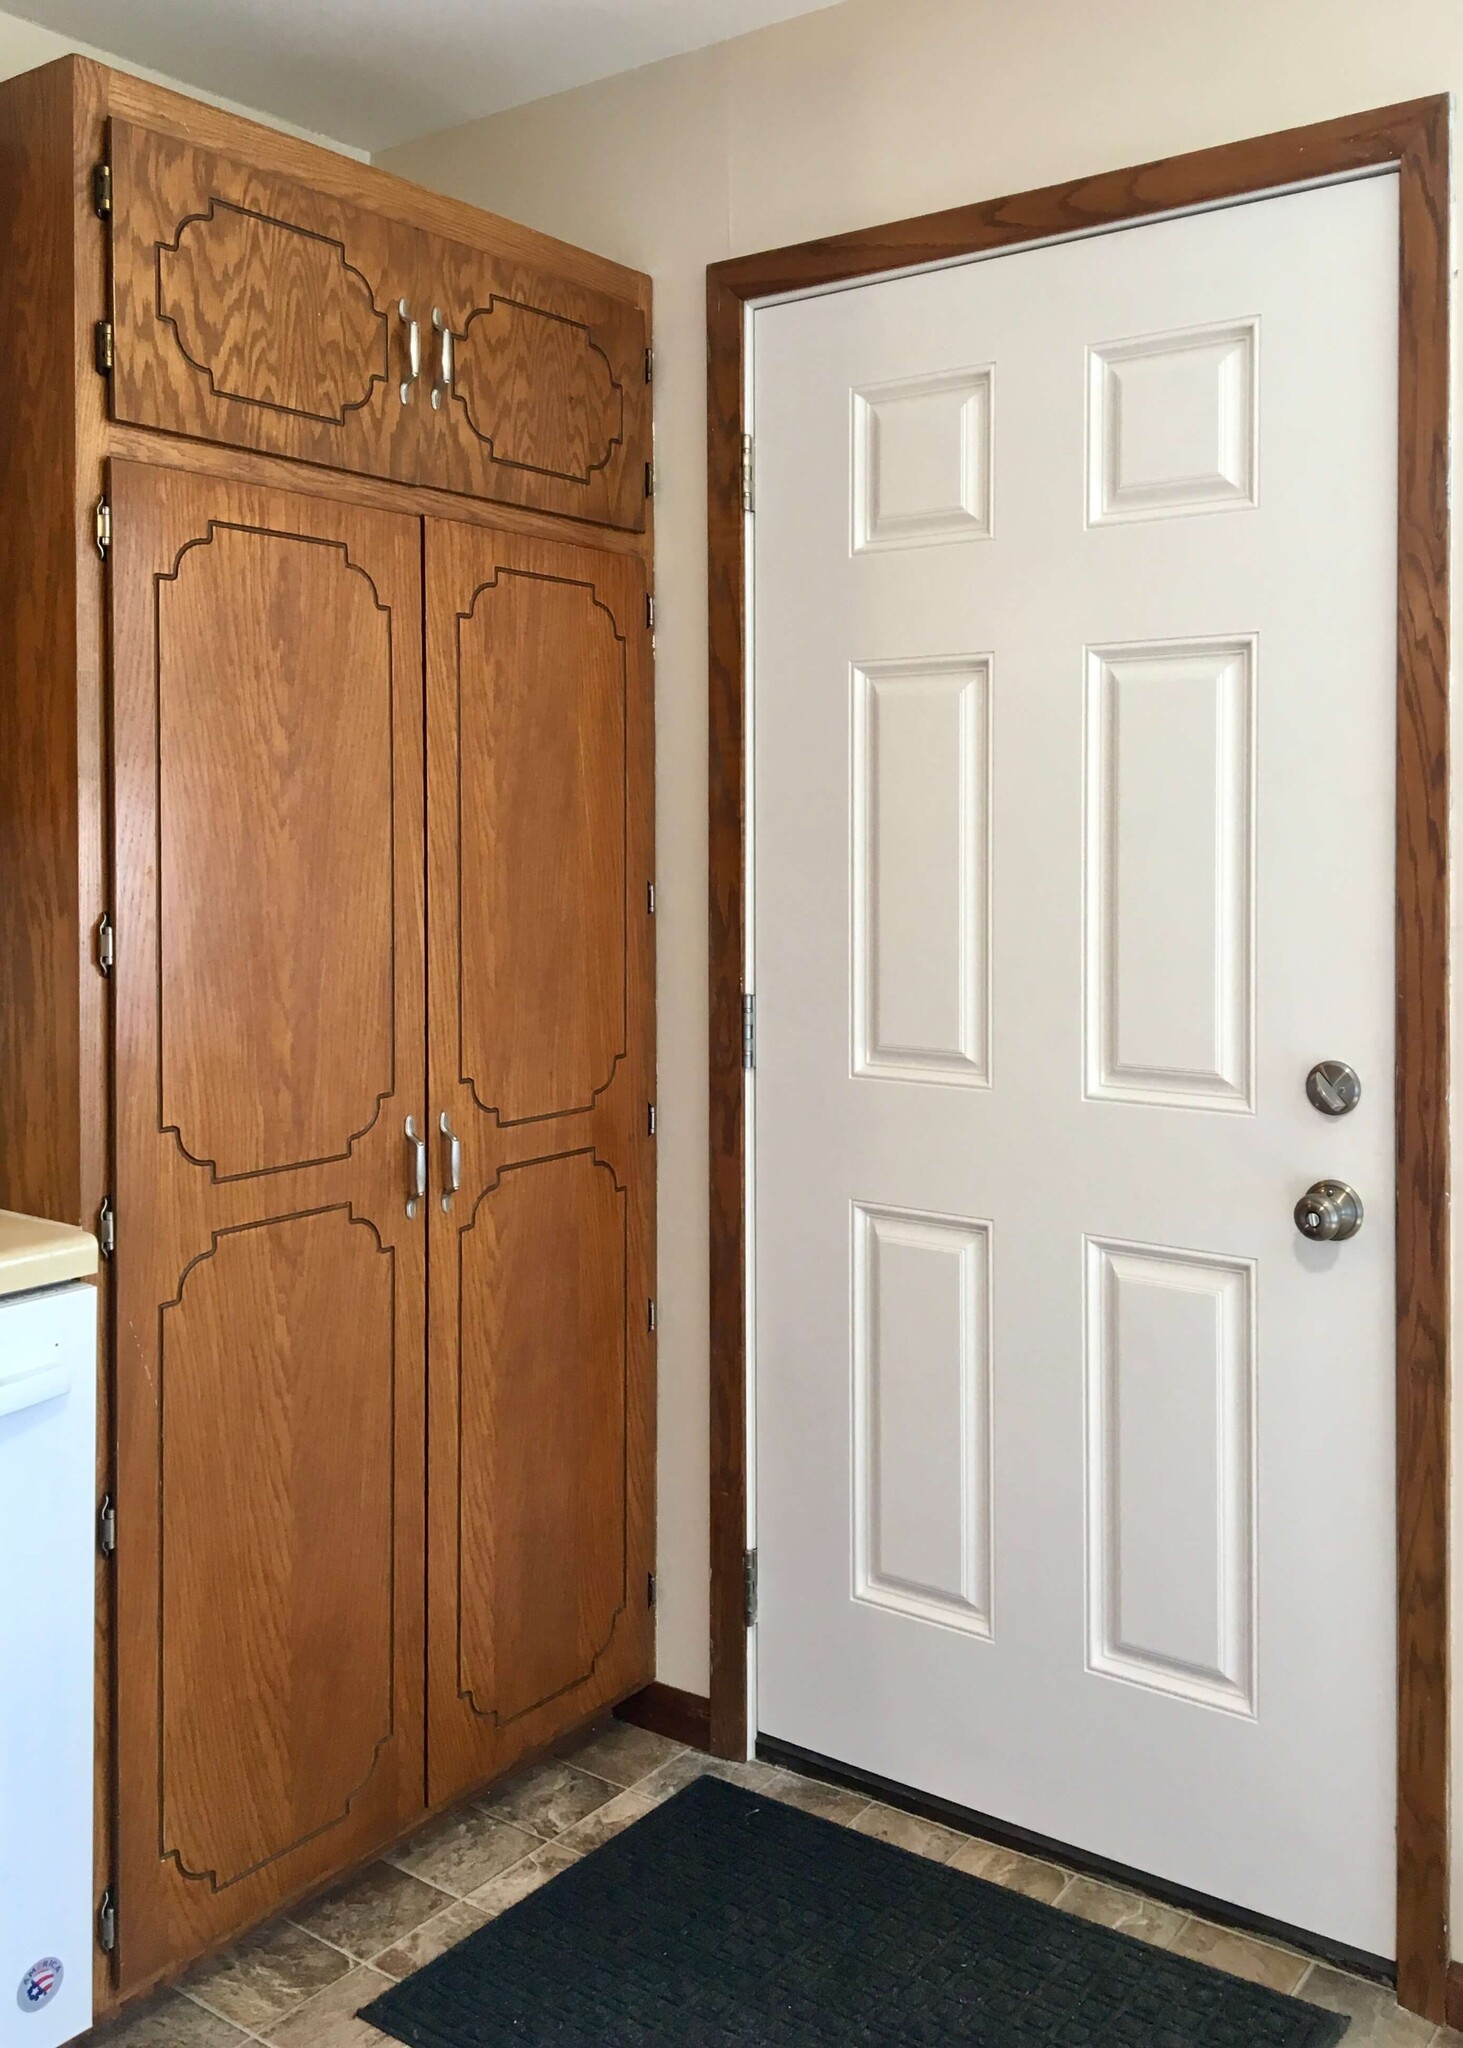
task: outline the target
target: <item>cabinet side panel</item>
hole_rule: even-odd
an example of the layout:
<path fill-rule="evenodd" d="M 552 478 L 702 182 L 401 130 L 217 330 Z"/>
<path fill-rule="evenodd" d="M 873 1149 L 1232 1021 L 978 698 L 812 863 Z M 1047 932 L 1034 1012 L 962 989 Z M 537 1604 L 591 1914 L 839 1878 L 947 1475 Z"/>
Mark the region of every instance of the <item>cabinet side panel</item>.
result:
<path fill-rule="evenodd" d="M 72 69 L 64 64 L 8 82 L 0 91 L 0 295 L 10 311 L 5 402 L 0 407 L 0 1206 L 82 1222 L 79 1154 L 79 993 L 77 639 L 74 479 L 73 291 L 74 269 Z"/>

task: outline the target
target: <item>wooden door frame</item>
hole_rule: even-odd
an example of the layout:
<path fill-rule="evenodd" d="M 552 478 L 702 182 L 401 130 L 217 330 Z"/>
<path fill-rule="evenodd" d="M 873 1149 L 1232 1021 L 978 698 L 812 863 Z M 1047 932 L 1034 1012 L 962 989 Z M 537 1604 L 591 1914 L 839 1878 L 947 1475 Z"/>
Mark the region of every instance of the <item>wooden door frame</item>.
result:
<path fill-rule="evenodd" d="M 742 478 L 747 308 L 753 301 L 835 285 L 1393 167 L 1400 185 L 1397 693 L 1396 1105 L 1398 1677 L 1397 1972 L 1399 2002 L 1438 2021 L 1445 2019 L 1450 1955 L 1448 1922 L 1449 1144 L 1448 848 L 1450 101 L 1442 95 L 726 262 L 708 268 L 709 727 L 711 1747 L 723 1756 L 746 1754 L 748 1653 L 743 1569 L 747 1512 L 747 1193 L 742 1001 L 750 969 L 746 948 L 746 545 Z"/>

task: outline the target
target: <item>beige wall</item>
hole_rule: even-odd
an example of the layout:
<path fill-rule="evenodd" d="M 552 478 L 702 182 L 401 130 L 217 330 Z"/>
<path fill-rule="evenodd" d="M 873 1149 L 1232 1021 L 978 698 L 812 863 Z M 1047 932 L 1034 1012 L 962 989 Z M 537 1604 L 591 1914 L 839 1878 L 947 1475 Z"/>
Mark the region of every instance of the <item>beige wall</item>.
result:
<path fill-rule="evenodd" d="M 362 161 L 367 153 L 297 127 L 261 111 L 199 90 L 175 79 L 119 58 L 96 46 L 71 40 L 50 30 L 0 12 L 0 79 L 14 76 L 68 54 L 78 53 L 171 87 L 309 140 L 314 141 Z"/>

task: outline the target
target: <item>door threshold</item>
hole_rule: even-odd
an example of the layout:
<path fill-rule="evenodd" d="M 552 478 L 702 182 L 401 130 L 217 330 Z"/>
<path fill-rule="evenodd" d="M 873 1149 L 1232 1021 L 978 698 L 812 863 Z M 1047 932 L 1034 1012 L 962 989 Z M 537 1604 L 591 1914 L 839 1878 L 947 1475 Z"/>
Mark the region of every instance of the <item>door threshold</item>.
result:
<path fill-rule="evenodd" d="M 1390 1960 L 1176 1884 L 924 1792 L 897 1783 L 782 1740 L 759 1734 L 755 1746 L 756 1757 L 837 1786 L 868 1793 L 886 1804 L 969 1835 L 1036 1856 L 1186 1910 L 1216 1924 L 1279 1943 L 1342 1970 L 1391 1987 L 1395 1985 L 1395 1964 Z"/>

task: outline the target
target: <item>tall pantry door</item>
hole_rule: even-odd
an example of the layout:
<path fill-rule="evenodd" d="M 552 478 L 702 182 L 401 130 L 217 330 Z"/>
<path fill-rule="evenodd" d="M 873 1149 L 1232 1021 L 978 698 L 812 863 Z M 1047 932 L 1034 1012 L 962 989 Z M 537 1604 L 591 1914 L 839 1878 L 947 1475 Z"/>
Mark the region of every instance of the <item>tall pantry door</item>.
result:
<path fill-rule="evenodd" d="M 117 463 L 111 476 L 116 838 L 116 1212 L 118 1496 L 119 1955 L 123 1991 L 140 1987 L 397 1835 L 422 1804 L 421 1585 L 426 1216 L 414 1188 L 425 1097 L 420 529 L 417 520 L 170 471 Z"/>
<path fill-rule="evenodd" d="M 652 698 L 644 568 L 628 556 L 431 520 L 426 531 L 432 1143 L 429 1497 L 428 1791 L 434 1804 L 479 1781 L 648 1681 L 653 1669 L 653 1183 Z"/>

